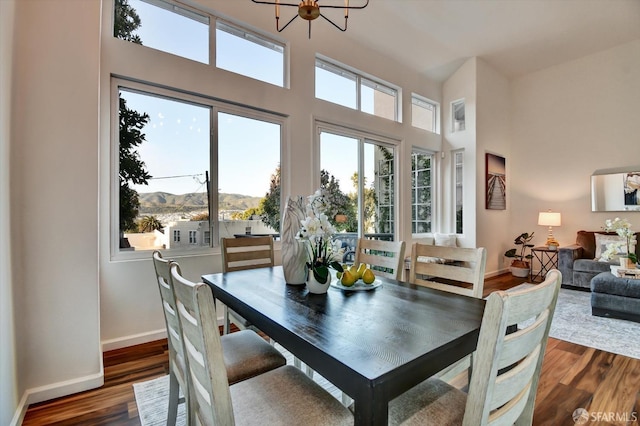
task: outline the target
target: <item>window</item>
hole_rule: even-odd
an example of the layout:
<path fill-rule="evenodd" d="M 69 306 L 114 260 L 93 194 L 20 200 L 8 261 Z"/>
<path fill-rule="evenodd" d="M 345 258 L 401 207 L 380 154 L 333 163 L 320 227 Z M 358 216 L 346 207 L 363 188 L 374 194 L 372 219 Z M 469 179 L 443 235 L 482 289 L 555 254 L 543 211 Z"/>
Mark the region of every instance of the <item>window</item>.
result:
<path fill-rule="evenodd" d="M 284 86 L 284 44 L 278 43 L 256 34 L 232 25 L 219 21 L 216 24 L 216 67 L 223 69 L 282 87 Z"/>
<path fill-rule="evenodd" d="M 412 191 L 411 203 L 412 211 L 412 234 L 428 233 L 433 231 L 433 195 L 434 157 L 432 153 L 416 150 L 412 151 L 412 173 L 411 177 Z"/>
<path fill-rule="evenodd" d="M 347 216 L 343 222 L 333 224 L 340 233 L 337 238 L 346 241 L 349 246 L 360 236 L 374 239 L 395 240 L 395 151 L 392 144 L 374 136 L 362 134 L 322 123 L 319 128 L 321 181 L 321 186 L 330 192 L 334 209 L 328 216 L 333 219 L 336 214 Z"/>
<path fill-rule="evenodd" d="M 438 108 L 439 104 L 433 101 L 415 94 L 412 94 L 412 126 L 420 128 L 434 133 L 438 133 Z"/>
<path fill-rule="evenodd" d="M 455 226 L 457 234 L 463 234 L 463 175 L 464 155 L 464 151 L 455 151 L 453 157 L 454 164 L 455 182 Z"/>
<path fill-rule="evenodd" d="M 465 118 L 465 102 L 462 98 L 462 100 L 458 100 L 451 103 L 452 123 L 452 132 L 464 131 L 466 127 Z"/>
<path fill-rule="evenodd" d="M 115 37 L 212 66 L 212 53 L 209 34 L 212 20 L 215 21 L 215 66 L 219 68 L 282 87 L 285 81 L 285 45 L 267 37 L 223 21 L 212 15 L 170 0 L 115 0 L 113 37 Z"/>
<path fill-rule="evenodd" d="M 119 249 L 142 251 L 162 248 L 190 250 L 215 246 L 221 237 L 231 237 L 235 234 L 244 234 L 247 227 L 251 227 L 254 233 L 278 233 L 277 229 L 262 222 L 260 214 L 261 202 L 270 191 L 273 176 L 279 176 L 280 146 L 283 121 L 281 117 L 234 106 L 202 97 L 157 88 L 114 78 L 114 99 L 120 103 L 113 118 L 119 125 L 114 151 L 118 159 L 118 185 L 116 190 L 120 224 L 114 226 L 121 234 Z M 181 232 L 188 236 L 187 241 L 181 241 Z"/>
<path fill-rule="evenodd" d="M 158 0 L 115 0 L 114 36 L 129 41 L 203 63 L 209 64 L 209 28 L 210 16 L 168 1 Z"/>
<path fill-rule="evenodd" d="M 398 105 L 399 89 L 387 83 L 364 76 L 357 72 L 348 70 L 344 67 L 321 59 L 316 59 L 315 94 L 316 98 L 321 99 L 347 107 L 392 120 L 399 121 Z"/>

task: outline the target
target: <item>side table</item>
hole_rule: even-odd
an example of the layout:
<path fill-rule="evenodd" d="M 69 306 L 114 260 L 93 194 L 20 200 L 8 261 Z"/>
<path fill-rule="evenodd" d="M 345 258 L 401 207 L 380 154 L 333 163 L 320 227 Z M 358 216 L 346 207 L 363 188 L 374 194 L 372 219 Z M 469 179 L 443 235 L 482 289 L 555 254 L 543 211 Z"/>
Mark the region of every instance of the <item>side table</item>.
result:
<path fill-rule="evenodd" d="M 538 279 L 543 282 L 547 272 L 554 268 L 558 268 L 558 250 L 556 249 L 552 250 L 545 246 L 535 247 L 531 248 L 532 258 L 530 264 L 530 278 L 533 283 Z M 540 265 L 540 269 L 534 276 L 534 259 L 537 260 Z"/>

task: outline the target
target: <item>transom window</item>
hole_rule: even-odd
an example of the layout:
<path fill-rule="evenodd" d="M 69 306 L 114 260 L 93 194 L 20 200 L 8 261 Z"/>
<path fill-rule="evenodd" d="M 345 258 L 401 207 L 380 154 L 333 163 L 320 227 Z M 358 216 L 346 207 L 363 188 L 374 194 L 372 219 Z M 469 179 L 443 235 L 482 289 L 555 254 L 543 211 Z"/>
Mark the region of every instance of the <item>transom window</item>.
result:
<path fill-rule="evenodd" d="M 398 109 L 399 89 L 385 82 L 368 77 L 358 72 L 349 70 L 345 67 L 330 62 L 324 59 L 316 58 L 315 94 L 316 98 L 321 99 L 374 115 L 396 121 L 400 121 Z"/>
<path fill-rule="evenodd" d="M 420 128 L 435 133 L 439 132 L 438 124 L 439 104 L 428 99 L 412 93 L 412 126 Z"/>
<path fill-rule="evenodd" d="M 114 0 L 114 37 L 206 64 L 282 87 L 285 85 L 285 44 L 278 41 L 228 22 L 224 22 L 215 16 L 170 0 Z M 215 59 L 213 54 L 209 34 L 212 20 L 215 22 Z"/>

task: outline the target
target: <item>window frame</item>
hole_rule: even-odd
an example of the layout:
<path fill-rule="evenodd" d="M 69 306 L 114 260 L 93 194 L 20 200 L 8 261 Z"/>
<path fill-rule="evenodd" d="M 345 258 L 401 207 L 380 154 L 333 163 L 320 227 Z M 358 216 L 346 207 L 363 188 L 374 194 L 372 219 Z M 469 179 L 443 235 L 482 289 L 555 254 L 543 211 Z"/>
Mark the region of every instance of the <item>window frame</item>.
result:
<path fill-rule="evenodd" d="M 451 102 L 451 132 L 454 133 L 462 132 L 466 131 L 466 105 L 465 98 L 461 98 Z M 455 115 L 456 113 L 456 107 L 461 105 L 465 114 L 463 120 L 457 120 Z M 456 123 L 459 122 L 463 123 L 463 128 L 456 129 Z"/>
<path fill-rule="evenodd" d="M 430 184 L 431 192 L 431 229 L 426 232 L 413 232 L 413 226 L 414 222 L 413 215 L 413 210 L 417 208 L 418 204 L 412 201 L 414 191 L 417 191 L 417 186 L 413 186 L 413 174 L 418 172 L 411 168 L 410 173 L 412 174 L 410 181 L 412 196 L 409 201 L 411 208 L 411 235 L 414 237 L 421 237 L 435 233 L 437 216 L 436 211 L 436 163 L 436 153 L 432 151 L 421 148 L 415 147 L 412 147 L 411 156 L 418 155 L 427 155 L 431 157 L 430 179 L 431 185 Z M 415 198 L 417 202 L 417 192 Z M 411 161 L 413 164 L 413 157 Z"/>
<path fill-rule="evenodd" d="M 452 207 L 452 221 L 454 230 L 457 235 L 464 235 L 464 178 L 465 170 L 464 166 L 465 160 L 464 156 L 465 152 L 464 149 L 453 150 L 451 155 L 452 161 L 452 170 L 453 174 L 452 179 L 453 188 Z M 458 172 L 457 168 L 458 164 L 458 155 L 461 159 L 460 166 L 460 180 L 459 184 L 460 188 L 460 201 L 462 208 L 462 212 L 463 214 L 461 220 L 462 232 L 458 232 L 457 210 L 458 194 Z"/>
<path fill-rule="evenodd" d="M 210 188 L 219 188 L 218 169 L 216 159 L 218 155 L 218 113 L 224 113 L 275 124 L 280 126 L 280 146 L 279 150 L 280 164 L 282 165 L 285 151 L 287 128 L 287 116 L 278 113 L 266 111 L 225 101 L 202 94 L 196 94 L 176 88 L 160 87 L 156 85 L 126 78 L 112 76 L 110 94 L 111 107 L 109 116 L 111 133 L 110 138 L 110 225 L 109 230 L 111 253 L 111 260 L 123 260 L 144 258 L 148 257 L 151 250 L 138 250 L 130 251 L 120 249 L 119 244 L 120 231 L 119 218 L 119 91 L 124 90 L 141 94 L 210 108 L 210 133 L 209 137 L 210 151 L 209 165 L 210 171 Z M 209 191 L 209 202 L 211 211 L 216 212 L 209 221 L 210 243 L 208 247 L 204 246 L 189 248 L 178 248 L 170 249 L 173 256 L 220 253 L 220 224 L 217 215 L 219 202 L 218 191 Z M 284 204 L 281 198 L 280 206 Z"/>
<path fill-rule="evenodd" d="M 358 168 L 357 172 L 359 177 L 358 188 L 358 198 L 359 202 L 358 209 L 358 236 L 363 237 L 365 232 L 362 225 L 364 222 L 364 194 L 361 177 L 364 176 L 364 162 L 363 158 L 364 152 L 363 148 L 365 143 L 382 146 L 393 150 L 394 154 L 393 193 L 394 197 L 393 216 L 393 230 L 394 240 L 398 241 L 401 235 L 400 232 L 399 218 L 400 206 L 399 182 L 401 174 L 400 153 L 401 146 L 400 141 L 391 138 L 361 130 L 336 124 L 326 121 L 315 119 L 314 132 L 315 137 L 314 146 L 315 159 L 313 163 L 314 169 L 314 180 L 316 188 L 320 186 L 321 158 L 321 133 L 324 132 L 340 136 L 356 139 L 358 140 Z"/>
<path fill-rule="evenodd" d="M 411 126 L 428 131 L 435 134 L 440 134 L 440 103 L 412 92 L 411 99 L 412 112 L 411 110 L 412 117 Z M 433 129 L 428 129 L 418 126 L 413 123 L 413 108 L 417 106 L 422 108 L 421 104 L 425 104 L 429 105 L 433 107 Z"/>
<path fill-rule="evenodd" d="M 315 58 L 314 67 L 314 87 L 317 83 L 315 76 L 315 69 L 320 68 L 340 76 L 347 76 L 355 80 L 356 90 L 356 106 L 355 110 L 380 118 L 402 123 L 402 89 L 401 87 L 333 60 L 325 56 L 317 54 Z M 379 90 L 383 92 L 395 93 L 394 118 L 390 119 L 386 117 L 367 112 L 362 109 L 362 86 L 367 86 L 374 90 Z M 333 102 L 316 96 L 314 90 L 314 97 L 316 99 L 342 106 L 346 108 L 352 109 L 351 107 Z"/>

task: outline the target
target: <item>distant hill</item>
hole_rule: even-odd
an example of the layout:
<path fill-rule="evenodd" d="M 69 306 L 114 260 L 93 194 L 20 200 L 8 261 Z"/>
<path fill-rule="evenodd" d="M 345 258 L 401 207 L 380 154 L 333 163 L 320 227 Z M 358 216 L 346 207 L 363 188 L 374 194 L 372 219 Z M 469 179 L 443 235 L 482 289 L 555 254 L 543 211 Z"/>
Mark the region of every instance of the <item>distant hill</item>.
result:
<path fill-rule="evenodd" d="M 164 192 L 156 192 L 152 193 L 139 193 L 140 207 L 140 214 L 148 214 L 167 213 L 179 211 L 187 211 L 206 210 L 207 206 L 206 193 L 192 193 L 177 195 Z M 221 193 L 219 196 L 219 210 L 239 210 L 243 211 L 252 207 L 258 207 L 262 197 L 255 197 L 238 194 L 229 194 Z"/>

